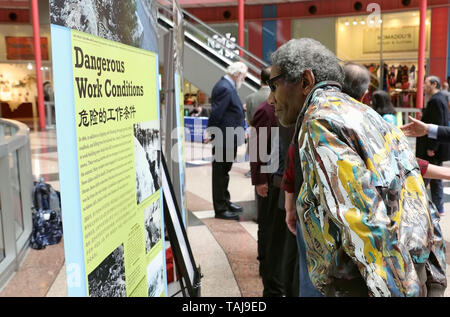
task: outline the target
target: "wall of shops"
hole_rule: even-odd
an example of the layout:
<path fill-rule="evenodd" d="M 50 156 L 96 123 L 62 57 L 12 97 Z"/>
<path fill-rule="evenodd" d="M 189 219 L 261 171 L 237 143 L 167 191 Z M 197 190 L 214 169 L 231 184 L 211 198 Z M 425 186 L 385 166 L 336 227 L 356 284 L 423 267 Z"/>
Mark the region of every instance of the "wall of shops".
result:
<path fill-rule="evenodd" d="M 5 118 L 20 118 L 27 119 L 37 118 L 37 98 L 36 75 L 34 54 L 33 31 L 32 25 L 27 20 L 27 23 L 19 22 L 22 18 L 18 18 L 14 21 L 10 21 L 7 23 L 0 23 L 0 117 Z M 41 35 L 42 67 L 42 73 L 44 85 L 44 89 L 47 89 L 48 83 L 52 84 L 51 49 L 50 24 L 40 24 Z M 14 10 L 14 12 L 23 12 L 19 11 Z"/>
<path fill-rule="evenodd" d="M 350 0 L 323 0 L 319 1 L 309 1 L 282 3 L 272 5 L 276 7 L 277 19 L 308 18 L 312 18 L 330 16 L 342 16 L 367 14 L 366 10 L 369 4 L 374 3 L 379 4 L 383 13 L 391 11 L 414 10 L 419 10 L 420 0 L 412 0 L 408 1 L 396 0 L 358 0 L 360 1 Z M 202 20 L 207 23 L 230 22 L 238 20 L 238 10 L 237 5 L 232 7 L 205 7 L 187 8 L 188 11 Z M 264 8 L 268 5 L 245 5 L 245 20 L 248 21 L 260 20 L 264 19 Z M 428 8 L 445 7 L 449 6 L 448 0 L 427 0 Z M 357 1 L 361 4 L 358 10 L 355 6 Z M 403 5 L 403 2 L 409 2 L 409 5 Z M 310 8 L 315 6 L 315 10 Z"/>
<path fill-rule="evenodd" d="M 370 15 L 370 11 L 366 10 L 369 4 L 374 3 L 373 0 L 360 1 L 348 0 L 323 0 L 291 3 L 283 3 L 272 5 L 249 5 L 245 6 L 246 35 L 248 39 L 246 46 L 252 53 L 267 61 L 272 51 L 291 38 L 308 36 L 317 39 L 338 55 L 339 51 L 339 26 L 337 22 L 339 18 Z M 450 42 L 449 38 L 450 32 L 449 18 L 450 5 L 448 0 L 428 0 L 427 51 L 426 56 L 429 69 L 429 73 L 434 73 L 444 80 L 450 75 Z M 190 12 L 207 23 L 234 25 L 237 33 L 237 6 L 235 7 L 211 7 L 187 8 Z M 381 14 L 387 16 L 391 13 L 412 12 L 419 12 L 420 0 L 402 1 L 383 0 L 375 2 L 380 5 Z M 403 58 L 405 62 L 417 61 L 417 50 L 408 50 L 401 52 L 384 52 L 380 59 L 380 52 L 369 55 L 356 59 L 377 60 L 388 58 L 394 61 Z M 343 56 L 337 56 L 345 60 L 351 60 Z M 357 1 L 361 6 L 356 6 Z M 419 19 L 418 14 L 415 19 Z"/>

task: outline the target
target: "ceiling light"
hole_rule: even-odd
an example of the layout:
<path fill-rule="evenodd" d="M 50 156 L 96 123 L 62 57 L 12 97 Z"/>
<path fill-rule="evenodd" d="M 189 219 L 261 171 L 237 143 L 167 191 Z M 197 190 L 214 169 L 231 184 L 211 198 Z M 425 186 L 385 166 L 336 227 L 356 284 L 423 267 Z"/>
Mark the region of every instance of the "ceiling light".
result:
<path fill-rule="evenodd" d="M 355 21 L 353 21 L 353 25 L 357 25 L 357 22 Z"/>

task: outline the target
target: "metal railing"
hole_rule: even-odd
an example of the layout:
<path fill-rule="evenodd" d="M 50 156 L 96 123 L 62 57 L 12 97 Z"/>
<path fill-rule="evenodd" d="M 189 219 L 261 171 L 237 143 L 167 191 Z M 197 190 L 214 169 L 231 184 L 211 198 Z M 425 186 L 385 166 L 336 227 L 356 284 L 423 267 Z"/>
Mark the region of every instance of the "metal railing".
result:
<path fill-rule="evenodd" d="M 206 24 L 196 17 L 185 10 L 181 10 L 183 14 L 183 25 L 185 29 L 184 33 L 187 39 L 200 46 L 222 60 L 228 65 L 239 60 L 248 66 L 249 72 L 249 77 L 260 85 L 259 77 L 262 68 L 269 65 L 258 57 L 236 43 L 229 37 L 218 32 Z M 173 0 L 161 0 L 155 3 L 158 9 L 158 19 L 162 20 L 172 27 L 173 13 L 171 9 Z"/>
<path fill-rule="evenodd" d="M 402 124 L 405 124 L 409 123 L 409 117 L 407 116 L 410 116 L 414 118 L 416 117 L 415 114 L 417 113 L 421 113 L 422 111 L 422 109 L 412 108 L 398 107 L 394 107 L 395 111 L 400 112 L 402 115 L 402 120 L 403 120 Z"/>
<path fill-rule="evenodd" d="M 17 271 L 28 249 L 30 236 L 32 231 L 32 191 L 33 181 L 31 163 L 31 157 L 29 133 L 29 129 L 26 125 L 16 121 L 4 119 L 0 119 L 0 290 L 15 271 Z"/>

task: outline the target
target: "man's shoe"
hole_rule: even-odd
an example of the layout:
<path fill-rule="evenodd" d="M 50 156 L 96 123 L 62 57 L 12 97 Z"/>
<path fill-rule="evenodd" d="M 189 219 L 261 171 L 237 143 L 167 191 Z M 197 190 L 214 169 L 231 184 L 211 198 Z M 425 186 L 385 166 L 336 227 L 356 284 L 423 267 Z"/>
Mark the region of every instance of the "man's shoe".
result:
<path fill-rule="evenodd" d="M 243 210 L 244 209 L 240 206 L 236 204 L 230 202 L 229 205 L 229 210 L 233 212 L 242 212 Z"/>
<path fill-rule="evenodd" d="M 239 216 L 234 212 L 230 211 L 224 211 L 226 212 L 222 212 L 215 215 L 215 218 L 227 220 L 239 220 Z"/>

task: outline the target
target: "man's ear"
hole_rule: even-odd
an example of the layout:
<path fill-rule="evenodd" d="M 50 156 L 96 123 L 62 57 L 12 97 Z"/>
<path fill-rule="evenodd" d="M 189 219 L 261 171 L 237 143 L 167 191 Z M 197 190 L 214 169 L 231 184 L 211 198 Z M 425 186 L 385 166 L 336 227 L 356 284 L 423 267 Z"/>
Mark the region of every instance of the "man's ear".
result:
<path fill-rule="evenodd" d="M 364 102 L 363 101 L 365 97 L 369 92 L 367 88 L 366 90 L 363 94 L 358 101 L 360 102 Z"/>
<path fill-rule="evenodd" d="M 313 72 L 309 69 L 308 69 L 304 71 L 302 75 L 302 83 L 303 93 L 305 96 L 309 94 L 309 93 L 315 85 L 315 78 Z"/>

